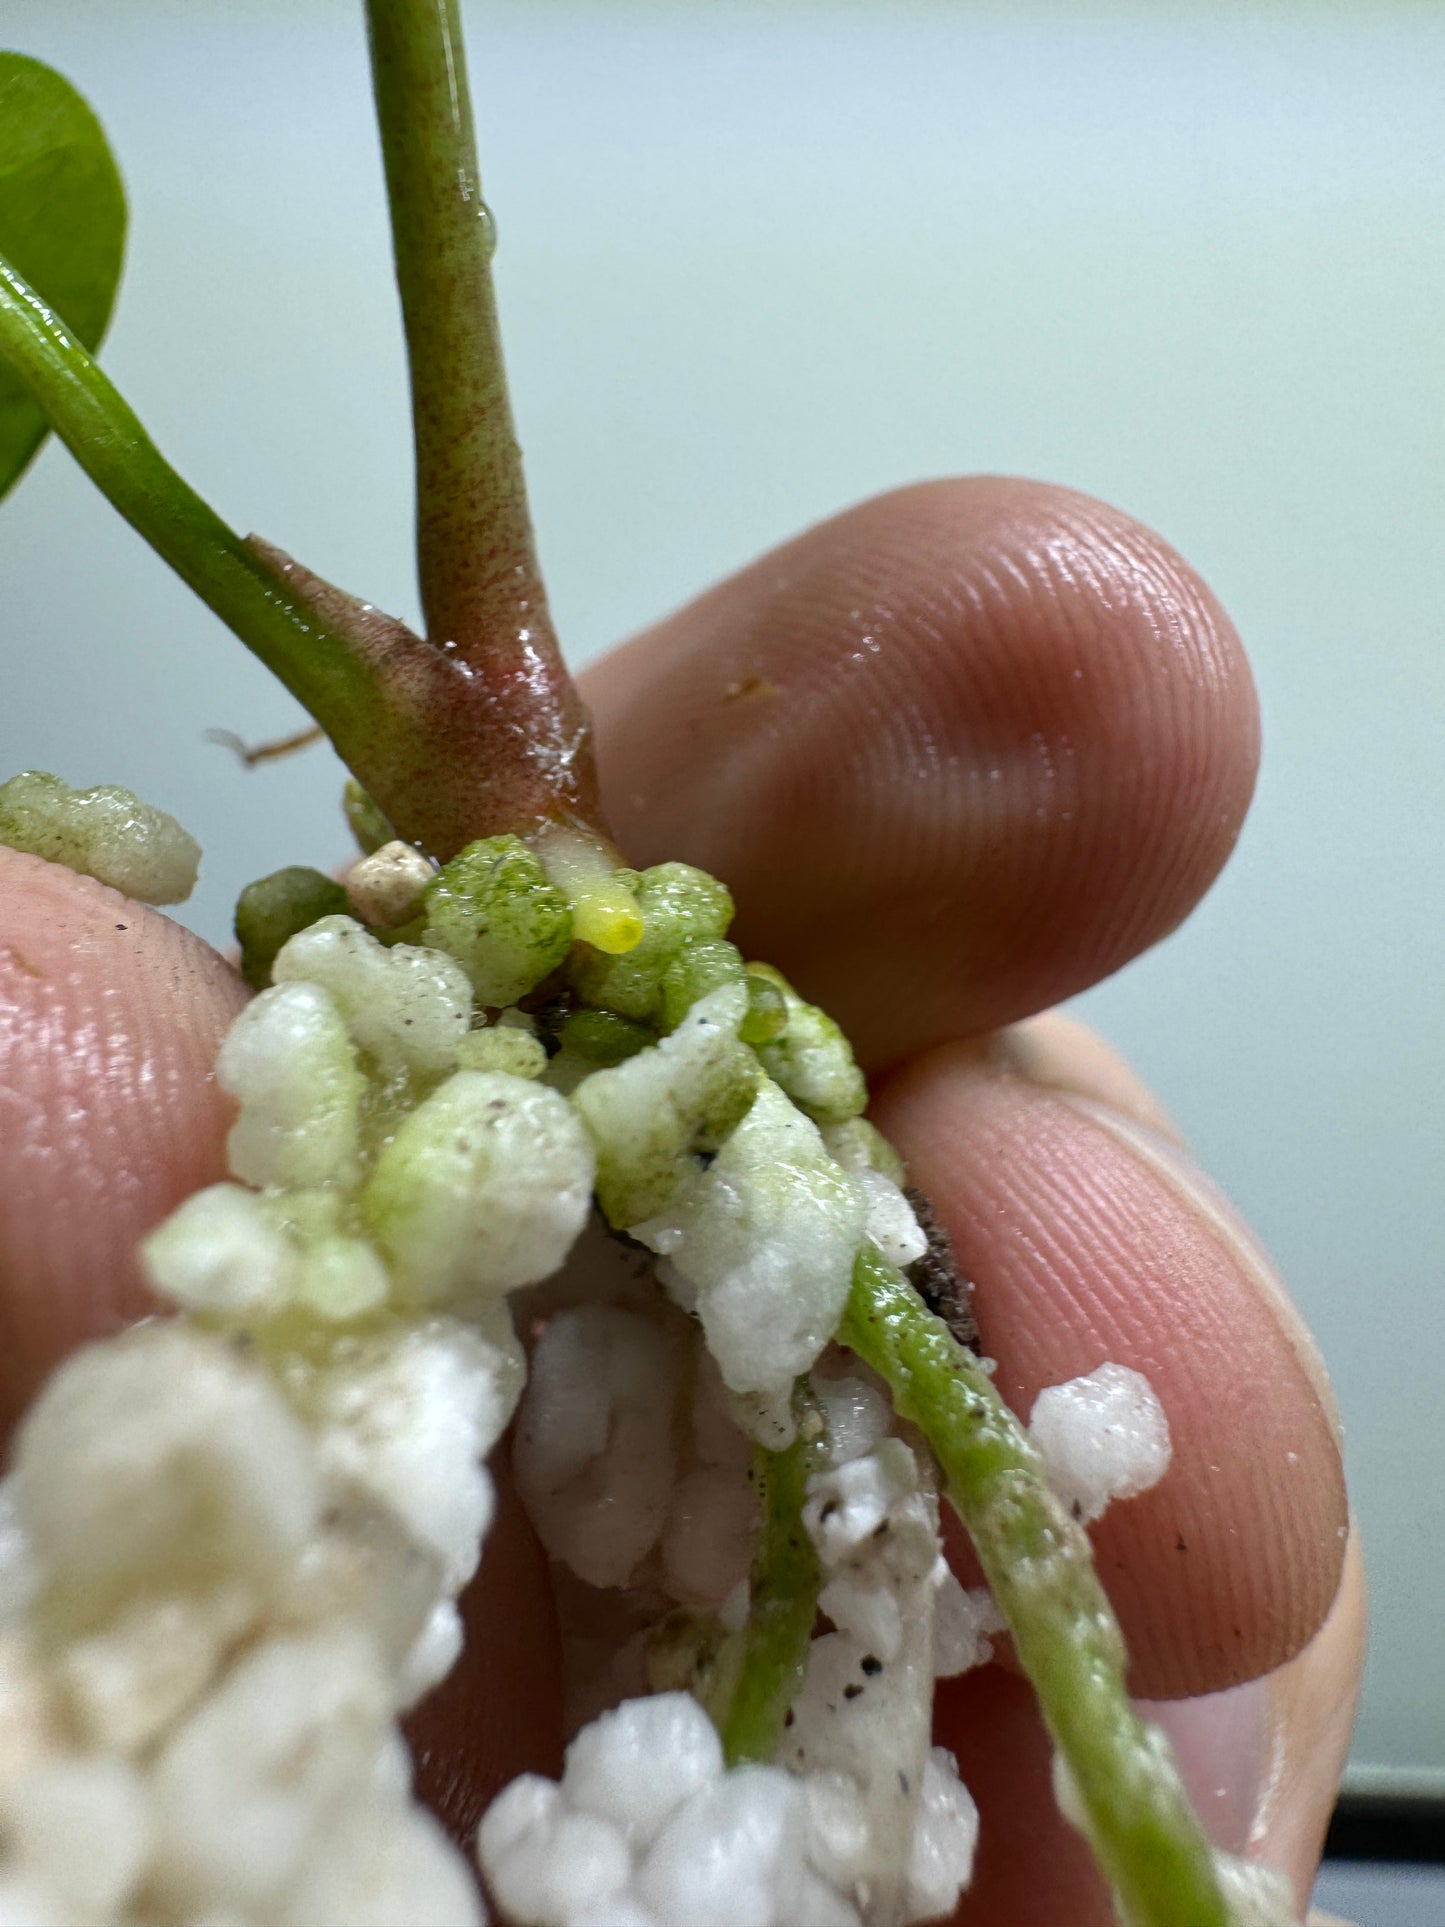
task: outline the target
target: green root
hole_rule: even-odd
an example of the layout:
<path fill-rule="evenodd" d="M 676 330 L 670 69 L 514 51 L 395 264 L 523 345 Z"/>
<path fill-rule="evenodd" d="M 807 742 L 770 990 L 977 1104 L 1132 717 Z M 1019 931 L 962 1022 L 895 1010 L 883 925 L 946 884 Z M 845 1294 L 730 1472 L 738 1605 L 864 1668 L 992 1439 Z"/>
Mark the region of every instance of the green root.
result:
<path fill-rule="evenodd" d="M 840 1339 L 888 1382 L 897 1411 L 924 1431 L 946 1481 L 948 1494 L 967 1527 L 1059 1754 L 1071 1774 L 1093 1849 L 1131 1927 L 1231 1927 L 1232 1913 L 1218 1883 L 1213 1855 L 1195 1820 L 1166 1739 L 1136 1715 L 1125 1687 L 1123 1639 L 1093 1566 L 1087 1538 L 1047 1487 L 1039 1455 L 976 1358 L 956 1342 L 940 1319 L 929 1312 L 901 1274 L 869 1248 L 858 1255 Z"/>
<path fill-rule="evenodd" d="M 741 1669 L 721 1731 L 729 1766 L 748 1761 L 772 1763 L 781 1747 L 788 1711 L 802 1688 L 816 1613 L 820 1579 L 819 1560 L 801 1518 L 809 1479 L 825 1462 L 827 1439 L 822 1411 L 802 1380 L 793 1398 L 798 1437 L 780 1453 L 755 1452 L 754 1478 L 760 1488 L 761 1521 L 754 1563 L 749 1617 L 742 1635 Z"/>

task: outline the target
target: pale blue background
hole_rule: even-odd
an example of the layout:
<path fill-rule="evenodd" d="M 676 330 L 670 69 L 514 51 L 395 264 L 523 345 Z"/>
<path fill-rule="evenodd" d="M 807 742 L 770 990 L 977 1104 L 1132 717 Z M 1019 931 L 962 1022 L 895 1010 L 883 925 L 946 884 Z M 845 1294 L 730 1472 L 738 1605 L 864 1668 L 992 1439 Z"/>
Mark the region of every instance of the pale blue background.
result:
<path fill-rule="evenodd" d="M 963 468 L 1042 474 L 1109 497 L 1159 527 L 1205 570 L 1251 645 L 1266 713 L 1265 779 L 1239 853 L 1207 907 L 1171 942 L 1083 1003 L 1136 1058 L 1273 1248 L 1337 1375 L 1375 1584 L 1374 1656 L 1357 1748 L 1359 1768 L 1422 1777 L 1445 1766 L 1441 1607 L 1445 1535 L 1441 897 L 1445 358 L 1445 13 L 1433 7 L 646 7 L 541 5 L 468 9 L 487 187 L 501 224 L 500 278 L 516 396 L 558 618 L 579 660 L 798 526 L 890 483 Z M 0 38 L 62 65 L 96 102 L 123 159 L 135 206 L 129 275 L 106 361 L 171 457 L 222 511 L 389 609 L 413 613 L 404 388 L 359 30 L 349 4 L 4 0 Z M 297 712 L 52 449 L 0 518 L 5 668 L 0 763 L 130 784 L 186 819 L 209 853 L 192 921 L 219 938 L 239 884 L 280 862 L 337 858 L 336 772 L 319 753 L 249 778 L 202 736 L 214 724 L 256 739 L 294 728 Z"/>

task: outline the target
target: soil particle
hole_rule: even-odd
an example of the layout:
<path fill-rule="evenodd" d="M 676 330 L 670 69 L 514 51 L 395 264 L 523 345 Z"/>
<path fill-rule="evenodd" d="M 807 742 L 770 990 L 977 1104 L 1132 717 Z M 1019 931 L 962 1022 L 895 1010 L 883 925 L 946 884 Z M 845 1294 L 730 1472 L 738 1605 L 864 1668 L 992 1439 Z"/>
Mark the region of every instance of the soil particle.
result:
<path fill-rule="evenodd" d="M 973 1311 L 973 1284 L 963 1274 L 954 1255 L 950 1240 L 925 1193 L 910 1185 L 904 1191 L 929 1246 L 926 1252 L 906 1268 L 906 1275 L 932 1313 L 941 1318 L 957 1342 L 976 1353 L 980 1350 L 978 1325 Z"/>

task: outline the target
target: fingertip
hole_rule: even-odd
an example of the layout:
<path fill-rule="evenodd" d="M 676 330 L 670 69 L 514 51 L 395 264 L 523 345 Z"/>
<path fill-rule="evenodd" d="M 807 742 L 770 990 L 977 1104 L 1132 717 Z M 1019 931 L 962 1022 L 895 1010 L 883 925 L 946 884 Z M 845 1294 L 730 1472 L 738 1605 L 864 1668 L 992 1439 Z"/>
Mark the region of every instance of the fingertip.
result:
<path fill-rule="evenodd" d="M 1060 1010 L 1049 1010 L 980 1041 L 980 1048 L 1034 1087 L 1053 1089 L 1096 1103 L 1120 1117 L 1127 1118 L 1174 1142 L 1183 1142 L 1178 1128 L 1158 1099 L 1125 1058 L 1088 1026 Z"/>
<path fill-rule="evenodd" d="M 1009 1023 L 1096 981 L 1178 925 L 1232 849 L 1252 791 L 1259 744 L 1253 683 L 1233 628 L 1197 575 L 1153 532 L 1088 497 L 1030 482 L 981 478 L 925 484 L 874 500 L 798 537 L 589 673 L 610 811 L 624 847 L 642 863 L 682 854 L 727 878 L 738 899 L 740 940 L 781 963 L 844 1022 L 868 1062 L 885 1064 L 942 1039 Z"/>
<path fill-rule="evenodd" d="M 199 939 L 161 914 L 55 864 L 0 848 L 0 1100 L 5 1116 L 0 1151 L 0 1424 L 14 1419 L 52 1364 L 84 1339 L 115 1330 L 151 1308 L 134 1256 L 139 1239 L 188 1193 L 222 1175 L 230 1105 L 214 1084 L 213 1063 L 222 1034 L 248 993 L 233 971 Z"/>

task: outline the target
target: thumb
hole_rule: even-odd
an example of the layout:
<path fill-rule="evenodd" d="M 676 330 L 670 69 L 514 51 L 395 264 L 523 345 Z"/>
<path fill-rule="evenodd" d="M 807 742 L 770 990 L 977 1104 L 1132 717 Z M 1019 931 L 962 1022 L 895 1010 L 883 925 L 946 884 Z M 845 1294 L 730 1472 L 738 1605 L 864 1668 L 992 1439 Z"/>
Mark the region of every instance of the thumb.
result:
<path fill-rule="evenodd" d="M 1196 1809 L 1216 1841 L 1251 1861 L 1281 1870 L 1290 1879 L 1301 1916 L 1307 1908 L 1348 1751 L 1363 1661 L 1367 1611 L 1364 1569 L 1357 1533 L 1352 1530 L 1338 1594 L 1317 1634 L 1295 1657 L 1265 1678 L 1205 1698 L 1148 1705 L 1142 1709 L 1168 1731 Z"/>

